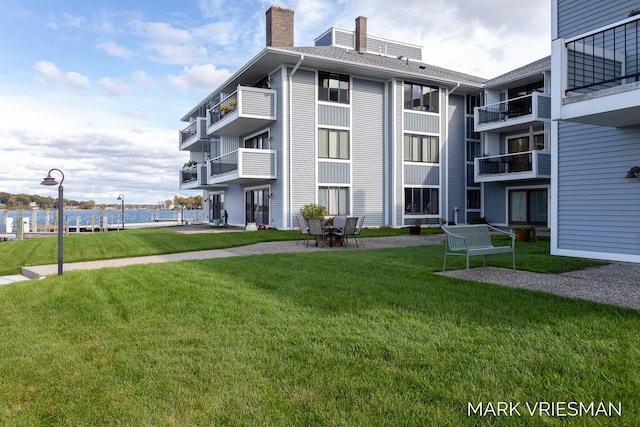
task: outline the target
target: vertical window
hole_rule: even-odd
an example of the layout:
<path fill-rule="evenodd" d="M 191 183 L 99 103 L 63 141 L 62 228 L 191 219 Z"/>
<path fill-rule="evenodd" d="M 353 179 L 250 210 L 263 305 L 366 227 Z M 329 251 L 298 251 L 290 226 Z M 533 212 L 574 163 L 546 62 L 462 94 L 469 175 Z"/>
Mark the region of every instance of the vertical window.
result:
<path fill-rule="evenodd" d="M 319 204 L 326 207 L 328 215 L 350 215 L 349 204 L 349 187 L 319 187 Z"/>
<path fill-rule="evenodd" d="M 318 129 L 318 157 L 323 158 L 342 159 L 349 160 L 349 132 L 345 130 L 325 129 Z"/>
<path fill-rule="evenodd" d="M 480 209 L 481 207 L 481 191 L 479 190 L 467 190 L 467 209 Z"/>
<path fill-rule="evenodd" d="M 467 161 L 473 161 L 476 157 L 480 157 L 481 155 L 481 143 L 478 141 L 467 141 Z"/>
<path fill-rule="evenodd" d="M 435 188 L 405 188 L 405 214 L 430 214 L 435 215 L 439 214 L 439 189 Z"/>
<path fill-rule="evenodd" d="M 435 136 L 430 136 L 405 134 L 404 141 L 404 160 L 407 161 L 420 162 L 439 163 L 439 138 Z"/>
<path fill-rule="evenodd" d="M 439 87 L 429 86 L 411 83 L 405 83 L 404 88 L 404 108 L 407 109 L 432 112 L 437 113 L 439 112 Z"/>
<path fill-rule="evenodd" d="M 345 104 L 349 104 L 349 76 L 341 74 L 331 73 L 319 71 L 318 74 L 318 97 L 319 101 L 335 102 Z"/>

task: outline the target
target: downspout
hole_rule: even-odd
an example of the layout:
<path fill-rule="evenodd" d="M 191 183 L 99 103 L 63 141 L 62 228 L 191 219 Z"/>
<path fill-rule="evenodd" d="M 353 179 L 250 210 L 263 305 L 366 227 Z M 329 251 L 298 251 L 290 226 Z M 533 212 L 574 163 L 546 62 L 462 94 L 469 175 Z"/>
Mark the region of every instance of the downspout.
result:
<path fill-rule="evenodd" d="M 448 91 L 447 98 L 447 102 L 445 106 L 445 118 L 446 140 L 446 150 L 447 150 L 445 174 L 446 192 L 444 212 L 444 218 L 448 223 L 448 214 L 449 210 L 448 206 L 449 198 L 449 164 L 450 166 L 449 157 L 450 153 L 449 146 L 449 139 L 450 135 L 449 128 L 449 98 L 452 93 L 460 87 L 461 83 L 459 81 L 454 88 Z"/>
<path fill-rule="evenodd" d="M 301 54 L 298 61 L 288 76 L 288 116 L 288 129 L 287 144 L 283 144 L 283 146 L 287 152 L 282 155 L 287 160 L 287 165 L 285 169 L 287 176 L 283 177 L 287 185 L 287 190 L 285 193 L 283 203 L 286 208 L 285 213 L 283 216 L 283 223 L 287 224 L 286 229 L 292 229 L 293 226 L 292 221 L 291 210 L 292 206 L 291 202 L 292 188 L 292 179 L 291 181 L 292 171 L 291 151 L 292 143 L 292 130 L 293 126 L 292 121 L 292 78 L 304 60 L 304 55 Z"/>

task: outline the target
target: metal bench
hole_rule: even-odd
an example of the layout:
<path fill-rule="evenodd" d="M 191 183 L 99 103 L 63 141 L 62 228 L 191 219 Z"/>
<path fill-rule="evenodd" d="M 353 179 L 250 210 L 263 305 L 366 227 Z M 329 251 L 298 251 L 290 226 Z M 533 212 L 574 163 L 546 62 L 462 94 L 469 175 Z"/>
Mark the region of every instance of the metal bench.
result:
<path fill-rule="evenodd" d="M 457 256 L 466 256 L 466 273 L 468 278 L 469 272 L 469 256 L 484 255 L 483 266 L 486 266 L 486 255 L 505 253 L 512 252 L 512 259 L 513 269 L 515 272 L 515 234 L 501 230 L 486 224 L 480 224 L 478 225 L 443 225 L 442 228 L 446 236 L 446 242 L 443 268 L 443 272 L 446 271 L 446 263 L 448 255 Z M 491 240 L 490 232 L 494 232 L 511 237 L 511 246 L 494 246 Z"/>

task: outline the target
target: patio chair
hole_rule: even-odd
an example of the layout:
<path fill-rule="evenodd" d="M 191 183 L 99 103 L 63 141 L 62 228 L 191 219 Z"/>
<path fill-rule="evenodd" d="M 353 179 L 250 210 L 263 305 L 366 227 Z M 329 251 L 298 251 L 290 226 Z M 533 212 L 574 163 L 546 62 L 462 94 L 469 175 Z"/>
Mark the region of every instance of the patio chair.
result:
<path fill-rule="evenodd" d="M 342 229 L 343 245 L 346 249 L 348 245 L 348 236 L 354 236 L 356 232 L 356 227 L 358 219 L 357 217 L 347 217 L 345 227 Z M 357 246 L 357 240 L 356 243 Z"/>
<path fill-rule="evenodd" d="M 357 247 L 359 247 L 358 244 L 358 239 L 360 239 L 360 243 L 364 246 L 363 240 L 362 240 L 361 236 L 361 232 L 366 216 L 363 216 L 358 219 L 359 220 L 356 229 L 355 233 L 353 235 Z"/>
<path fill-rule="evenodd" d="M 303 235 L 306 235 L 306 240 L 308 240 L 309 236 L 309 228 L 306 224 L 304 217 L 301 215 L 297 215 L 296 217 L 300 233 L 296 242 L 296 246 Z"/>
<path fill-rule="evenodd" d="M 310 236 L 316 237 L 316 241 L 318 240 L 318 236 L 322 238 L 322 246 L 324 249 L 324 230 L 322 226 L 322 222 L 320 218 L 316 217 L 307 217 L 308 227 L 308 236 L 306 244 L 308 248 L 308 242 Z"/>
<path fill-rule="evenodd" d="M 346 224 L 347 217 L 345 216 L 335 216 L 333 220 L 333 228 L 342 230 Z"/>

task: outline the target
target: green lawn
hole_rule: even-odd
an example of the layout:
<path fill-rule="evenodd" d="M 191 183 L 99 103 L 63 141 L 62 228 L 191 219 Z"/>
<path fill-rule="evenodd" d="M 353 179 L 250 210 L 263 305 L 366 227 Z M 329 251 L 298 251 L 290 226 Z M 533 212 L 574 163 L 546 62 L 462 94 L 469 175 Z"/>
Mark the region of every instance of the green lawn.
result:
<path fill-rule="evenodd" d="M 640 312 L 525 290 L 464 281 L 432 274 L 442 268 L 443 245 L 408 248 L 267 255 L 148 265 L 92 271 L 71 271 L 39 281 L 20 282 L 0 288 L 0 425 L 283 425 L 425 426 L 526 425 L 635 425 L 640 415 Z M 553 417 L 528 414 L 524 402 L 622 402 L 622 416 Z M 543 265 L 542 270 L 558 271 L 590 265 L 588 261 L 548 256 L 548 240 L 518 246 L 518 268 Z M 520 402 L 520 417 L 467 415 L 468 406 L 483 402 Z M 160 231 L 135 234 L 136 239 L 165 241 Z M 509 255 L 489 257 L 490 265 L 510 266 Z M 453 259 L 450 268 L 463 268 L 464 259 Z M 226 235 L 207 235 L 210 240 L 227 239 Z M 240 236 L 261 233 L 234 233 Z"/>

